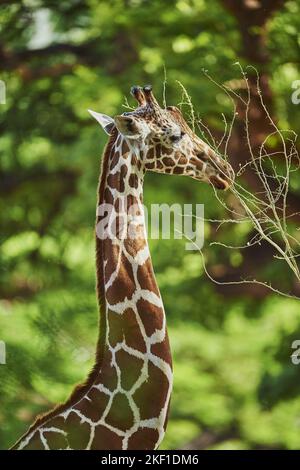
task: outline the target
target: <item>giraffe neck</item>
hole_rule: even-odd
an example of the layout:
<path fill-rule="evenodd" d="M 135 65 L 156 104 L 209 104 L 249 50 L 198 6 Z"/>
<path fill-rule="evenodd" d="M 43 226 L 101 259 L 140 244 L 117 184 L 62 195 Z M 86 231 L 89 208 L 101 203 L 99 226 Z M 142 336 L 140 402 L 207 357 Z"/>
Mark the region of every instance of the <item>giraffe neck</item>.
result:
<path fill-rule="evenodd" d="M 141 163 L 145 149 L 138 149 L 123 140 L 115 130 L 104 153 L 99 189 L 96 228 L 96 249 L 97 289 L 100 306 L 100 332 L 95 365 L 85 384 L 78 387 L 67 401 L 39 419 L 34 424 L 13 448 L 18 449 L 129 449 L 156 449 L 164 436 L 172 385 L 171 355 L 167 333 L 164 309 L 153 271 L 147 240 L 142 202 L 143 190 L 143 171 Z M 115 219 L 117 232 L 111 235 Z M 102 210 L 108 208 L 108 213 Z"/>
<path fill-rule="evenodd" d="M 96 230 L 97 260 L 97 283 L 100 302 L 105 299 L 102 311 L 101 325 L 105 332 L 102 338 L 102 365 L 96 382 L 115 393 L 112 405 L 105 421 L 126 433 L 121 443 L 123 448 L 155 448 L 163 438 L 166 422 L 172 383 L 171 356 L 167 333 L 164 309 L 153 271 L 146 233 L 143 205 L 143 176 L 142 161 L 144 149 L 138 149 L 133 145 L 126 143 L 118 134 L 110 151 L 106 154 L 99 189 L 99 201 Z"/>

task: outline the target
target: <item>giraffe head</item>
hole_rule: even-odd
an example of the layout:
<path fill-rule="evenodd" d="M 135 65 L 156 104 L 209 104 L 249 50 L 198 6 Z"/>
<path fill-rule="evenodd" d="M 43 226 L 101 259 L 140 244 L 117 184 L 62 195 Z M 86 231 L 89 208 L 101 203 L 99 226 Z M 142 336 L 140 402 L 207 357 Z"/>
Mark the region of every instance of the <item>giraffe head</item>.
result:
<path fill-rule="evenodd" d="M 173 106 L 161 108 L 153 95 L 151 85 L 141 88 L 137 86 L 132 87 L 131 92 L 138 102 L 138 107 L 133 111 L 117 115 L 114 119 L 108 116 L 90 111 L 108 134 L 112 134 L 114 127 L 126 139 L 128 144 L 136 147 L 140 156 L 144 170 L 149 170 L 169 174 L 188 175 L 195 179 L 209 183 L 218 189 L 227 189 L 232 183 L 234 179 L 234 172 L 230 165 L 192 131 L 184 119 L 179 109 Z"/>

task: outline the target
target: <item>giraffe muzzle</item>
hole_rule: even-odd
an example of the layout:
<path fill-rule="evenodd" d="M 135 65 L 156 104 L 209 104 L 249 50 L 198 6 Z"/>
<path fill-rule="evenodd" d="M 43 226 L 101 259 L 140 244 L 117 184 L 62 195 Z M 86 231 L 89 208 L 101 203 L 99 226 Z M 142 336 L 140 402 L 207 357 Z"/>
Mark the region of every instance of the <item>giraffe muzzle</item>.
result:
<path fill-rule="evenodd" d="M 209 178 L 210 183 L 217 189 L 220 190 L 225 190 L 229 188 L 230 184 L 225 180 L 224 179 L 214 175 Z"/>
<path fill-rule="evenodd" d="M 221 190 L 225 190 L 229 188 L 233 183 L 235 178 L 235 174 L 233 169 L 229 163 L 217 154 L 211 149 L 208 154 L 208 161 L 212 168 L 214 169 L 214 173 L 209 176 L 209 180 L 212 185 L 217 189 Z"/>
<path fill-rule="evenodd" d="M 235 176 L 234 171 L 230 164 L 225 160 L 221 157 L 216 154 L 211 148 L 207 151 L 202 150 L 196 153 L 197 160 L 201 162 L 202 171 L 206 180 L 213 185 L 213 187 L 219 190 L 226 190 L 233 184 Z"/>

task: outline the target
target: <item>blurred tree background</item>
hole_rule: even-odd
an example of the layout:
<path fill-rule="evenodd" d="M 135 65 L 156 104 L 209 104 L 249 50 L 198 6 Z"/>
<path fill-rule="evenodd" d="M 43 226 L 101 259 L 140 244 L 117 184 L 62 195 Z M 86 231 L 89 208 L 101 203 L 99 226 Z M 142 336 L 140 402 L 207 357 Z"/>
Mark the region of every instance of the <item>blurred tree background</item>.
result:
<path fill-rule="evenodd" d="M 8 448 L 26 429 L 38 413 L 67 398 L 75 383 L 83 380 L 92 366 L 97 334 L 97 307 L 95 298 L 94 251 L 94 226 L 97 182 L 102 149 L 107 138 L 87 113 L 87 107 L 113 116 L 125 110 L 122 105 L 131 85 L 151 83 L 157 96 L 163 95 L 164 66 L 167 72 L 167 103 L 175 105 L 181 101 L 180 79 L 189 92 L 199 116 L 218 139 L 223 129 L 222 113 L 229 117 L 232 110 L 229 99 L 203 75 L 203 68 L 220 82 L 239 88 L 240 73 L 234 63 L 255 65 L 260 72 L 262 90 L 271 115 L 281 126 L 300 131 L 299 108 L 291 103 L 292 81 L 299 79 L 300 7 L 298 0 L 151 0 L 20 0 L 0 2 L 0 76 L 7 88 L 6 104 L 0 105 L 0 192 L 1 230 L 0 339 L 7 343 L 7 365 L 0 365 L 0 448 Z M 300 368 L 290 362 L 292 340 L 300 338 L 300 305 L 298 301 L 277 296 L 260 285 L 222 286 L 212 283 L 204 273 L 199 253 L 185 251 L 183 240 L 151 240 L 150 244 L 155 269 L 166 309 L 174 358 L 175 382 L 168 429 L 162 448 L 223 449 L 295 449 L 300 447 Z M 300 291 L 284 265 L 274 260 L 270 248 L 264 244 L 244 250 L 228 251 L 210 247 L 208 241 L 221 239 L 238 245 L 253 237 L 251 226 L 223 226 L 217 231 L 207 222 L 204 252 L 209 271 L 219 282 L 247 277 L 273 281 L 274 285 L 299 296 Z M 148 174 L 145 183 L 145 203 L 205 203 L 205 217 L 222 217 L 223 209 L 209 186 L 185 178 Z M 238 121 L 228 149 L 231 162 L 236 169 L 250 157 L 245 146 L 244 126 Z M 269 131 L 254 92 L 251 110 L 252 145 L 258 147 Z M 292 179 L 292 191 L 288 202 L 291 212 L 300 210 L 300 181 L 296 174 Z M 255 177 L 245 174 L 244 181 L 251 191 L 257 189 Z"/>

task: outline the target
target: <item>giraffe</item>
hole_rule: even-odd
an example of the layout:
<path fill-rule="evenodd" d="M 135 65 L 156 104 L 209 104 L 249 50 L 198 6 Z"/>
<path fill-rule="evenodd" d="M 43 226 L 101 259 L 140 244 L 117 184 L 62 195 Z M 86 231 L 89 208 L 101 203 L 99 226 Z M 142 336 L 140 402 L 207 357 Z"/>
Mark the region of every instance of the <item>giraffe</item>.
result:
<path fill-rule="evenodd" d="M 104 151 L 98 189 L 98 201 L 96 221 L 96 257 L 97 295 L 100 307 L 100 330 L 94 367 L 84 384 L 77 386 L 67 401 L 40 417 L 36 421 L 12 448 L 16 450 L 37 449 L 44 450 L 59 449 L 120 450 L 157 449 L 163 438 L 166 428 L 173 379 L 171 354 L 163 304 L 153 271 L 145 227 L 143 204 L 143 185 L 144 175 L 147 170 L 169 174 L 188 175 L 198 180 L 207 182 L 219 189 L 227 189 L 235 176 L 230 165 L 218 155 L 191 130 L 178 108 L 171 106 L 161 109 L 149 85 L 144 87 L 132 87 L 131 92 L 138 104 L 137 109 L 112 118 L 106 115 L 90 111 L 109 136 L 109 140 Z"/>

